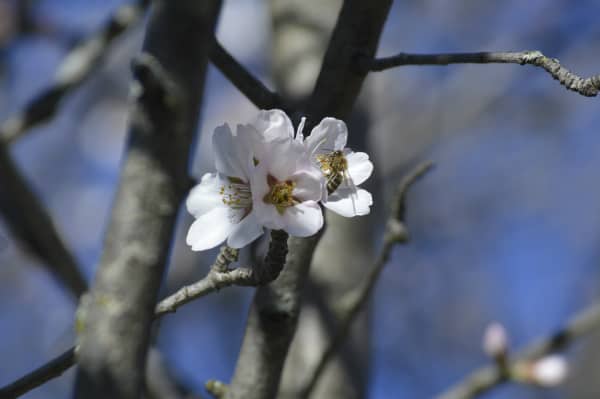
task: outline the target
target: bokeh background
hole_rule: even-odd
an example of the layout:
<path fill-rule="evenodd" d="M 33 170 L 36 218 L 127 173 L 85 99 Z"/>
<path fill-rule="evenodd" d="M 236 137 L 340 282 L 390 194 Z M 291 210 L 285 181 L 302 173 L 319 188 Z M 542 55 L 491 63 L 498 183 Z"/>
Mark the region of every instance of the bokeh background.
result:
<path fill-rule="evenodd" d="M 488 363 L 480 348 L 481 335 L 489 321 L 501 321 L 510 333 L 511 347 L 518 348 L 555 330 L 577 311 L 595 302 L 600 294 L 600 186 L 597 179 L 600 169 L 599 100 L 568 92 L 544 72 L 533 67 L 513 65 L 458 65 L 443 67 L 405 67 L 373 74 L 367 79 L 361 100 L 369 124 L 362 133 L 376 166 L 374 180 L 378 194 L 371 218 L 375 229 L 363 238 L 378 248 L 388 200 L 402 175 L 420 161 L 432 159 L 438 167 L 409 193 L 407 220 L 412 239 L 409 245 L 397 248 L 377 287 L 370 312 L 370 343 L 365 343 L 369 356 L 367 394 L 370 398 L 430 398 L 473 369 Z M 34 130 L 12 146 L 12 153 L 47 207 L 68 244 L 76 254 L 90 281 L 102 250 L 102 240 L 116 186 L 126 130 L 131 57 L 139 51 L 144 29 L 140 25 L 118 40 L 95 75 L 65 100 L 56 118 Z M 593 0 L 477 1 L 408 0 L 394 2 L 378 52 L 386 56 L 400 51 L 427 52 L 539 49 L 581 75 L 600 74 L 600 3 Z M 77 305 L 45 268 L 13 237 L 0 218 L 0 385 L 4 385 L 66 349 L 74 342 L 73 315 Z M 19 0 L 0 0 L 0 120 L 9 116 L 52 82 L 53 72 L 73 44 L 94 31 L 123 0 L 30 0 L 29 24 L 20 24 L 17 13 Z M 251 289 L 231 288 L 192 303 L 162 320 L 157 342 L 171 371 L 181 383 L 202 395 L 204 381 L 215 378 L 226 381 L 231 377 L 242 336 Z M 271 4 L 257 0 L 225 0 L 217 38 L 255 74 L 273 88 Z M 199 129 L 200 137 L 191 170 L 196 177 L 211 169 L 210 135 L 217 124 L 247 122 L 256 110 L 219 72 L 210 67 Z M 506 384 L 483 398 L 600 398 L 600 387 L 594 372 L 599 366 L 600 350 L 592 336 L 567 353 L 571 366 L 568 384 L 554 391 Z M 164 295 L 204 275 L 215 253 L 192 253 L 183 240 L 191 219 L 182 211 L 169 272 L 162 291 Z M 30 399 L 67 398 L 75 375 L 72 371 L 23 397 Z"/>

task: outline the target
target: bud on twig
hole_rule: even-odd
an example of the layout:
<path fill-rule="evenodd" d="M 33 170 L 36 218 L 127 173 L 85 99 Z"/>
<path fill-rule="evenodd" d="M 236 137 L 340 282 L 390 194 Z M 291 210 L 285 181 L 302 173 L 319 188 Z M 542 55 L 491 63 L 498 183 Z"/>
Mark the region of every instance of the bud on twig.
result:
<path fill-rule="evenodd" d="M 488 325 L 484 333 L 482 346 L 485 353 L 489 356 L 495 359 L 502 357 L 506 357 L 508 350 L 508 337 L 505 329 L 499 322 L 494 322 Z"/>

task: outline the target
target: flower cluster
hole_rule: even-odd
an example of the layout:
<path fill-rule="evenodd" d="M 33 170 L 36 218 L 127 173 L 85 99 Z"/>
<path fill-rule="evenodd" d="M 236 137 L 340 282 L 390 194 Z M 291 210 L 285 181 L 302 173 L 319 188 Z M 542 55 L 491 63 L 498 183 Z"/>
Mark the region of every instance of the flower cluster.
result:
<path fill-rule="evenodd" d="M 212 140 L 216 172 L 203 175 L 200 183 L 191 190 L 186 202 L 187 209 L 196 218 L 187 235 L 186 242 L 196 251 L 212 248 L 227 240 L 227 245 L 234 248 L 242 248 L 263 234 L 264 228 L 282 230 L 293 236 L 306 237 L 314 234 L 320 230 L 323 224 L 323 216 L 320 204 L 343 216 L 350 217 L 369 214 L 372 198 L 370 192 L 357 187 L 371 175 L 373 167 L 366 153 L 356 153 L 346 148 L 347 128 L 343 121 L 333 118 L 325 118 L 313 129 L 308 137 L 303 136 L 304 117 L 295 133 L 292 123 L 282 110 L 261 111 L 252 124 L 238 125 L 234 133 L 227 124 L 215 128 Z"/>

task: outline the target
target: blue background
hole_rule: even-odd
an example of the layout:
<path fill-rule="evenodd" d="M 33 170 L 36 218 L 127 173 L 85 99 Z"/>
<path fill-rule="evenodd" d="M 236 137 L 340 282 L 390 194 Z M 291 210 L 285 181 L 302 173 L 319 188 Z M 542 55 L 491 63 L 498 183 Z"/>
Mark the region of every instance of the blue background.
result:
<path fill-rule="evenodd" d="M 396 250 L 375 292 L 369 394 L 371 398 L 428 398 L 440 392 L 471 370 L 488 363 L 479 346 L 485 325 L 496 319 L 508 328 L 512 347 L 517 348 L 560 327 L 572 314 L 595 301 L 599 292 L 600 192 L 598 181 L 600 146 L 598 100 L 566 91 L 541 70 L 529 66 L 507 65 L 459 65 L 444 67 L 406 67 L 370 75 L 364 91 L 372 117 L 370 147 L 384 195 L 376 201 L 373 218 L 382 223 L 387 199 L 402 173 L 420 160 L 433 159 L 438 168 L 410 192 L 407 219 L 413 241 Z M 100 255 L 103 236 L 117 180 L 127 117 L 130 57 L 138 51 L 143 31 L 138 27 L 119 40 L 96 75 L 65 100 L 57 117 L 34 130 L 12 147 L 13 154 L 50 211 L 70 248 L 75 252 L 90 280 Z M 378 53 L 387 56 L 399 51 L 430 53 L 434 52 L 539 49 L 583 76 L 600 73 L 600 4 L 594 0 L 567 1 L 551 0 L 487 2 L 430 0 L 396 2 L 390 14 Z M 74 341 L 73 316 L 76 305 L 41 265 L 13 240 L 0 218 L 0 385 L 4 385 L 66 349 Z M 33 11 L 44 32 L 20 37 L 6 33 L 0 58 L 0 118 L 8 117 L 52 82 L 53 74 L 75 39 L 94 31 L 121 2 L 117 0 L 39 0 Z M 192 303 L 162 321 L 158 342 L 170 367 L 182 382 L 200 392 L 206 379 L 229 380 L 239 348 L 251 291 L 235 287 Z M 258 0 L 226 0 L 217 33 L 227 49 L 272 87 L 269 75 L 270 24 L 267 6 Z M 233 124 L 250 119 L 255 109 L 212 67 L 208 75 L 197 154 L 191 170 L 197 177 L 212 166 L 207 139 L 215 126 L 226 121 Z M 191 218 L 182 214 L 164 294 L 205 274 L 214 253 L 192 254 L 182 240 Z M 565 388 L 550 391 L 510 384 L 483 396 L 490 399 L 575 397 L 583 375 L 580 354 L 589 342 L 568 353 L 572 373 Z M 73 380 L 72 371 L 23 397 L 28 398 L 68 398 Z M 10 1 L 3 0 L 0 12 L 0 26 L 11 26 Z"/>

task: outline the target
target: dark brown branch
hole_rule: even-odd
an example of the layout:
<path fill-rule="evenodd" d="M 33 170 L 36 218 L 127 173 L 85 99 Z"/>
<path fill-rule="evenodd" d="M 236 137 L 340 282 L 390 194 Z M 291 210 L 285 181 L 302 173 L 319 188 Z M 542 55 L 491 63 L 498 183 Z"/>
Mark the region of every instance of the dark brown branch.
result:
<path fill-rule="evenodd" d="M 138 0 L 131 4 L 124 5 L 117 9 L 101 28 L 70 51 L 59 67 L 55 75 L 54 84 L 33 98 L 22 111 L 10 117 L 0 125 L 0 140 L 11 143 L 25 133 L 29 129 L 52 118 L 56 113 L 61 100 L 73 89 L 77 87 L 97 69 L 112 42 L 140 19 L 150 0 Z"/>
<path fill-rule="evenodd" d="M 210 53 L 210 60 L 236 88 L 252 102 L 258 109 L 271 109 L 276 108 L 285 109 L 283 102 L 278 94 L 270 90 L 259 80 L 254 76 L 242 65 L 215 39 L 214 44 Z"/>
<path fill-rule="evenodd" d="M 427 173 L 434 166 L 430 161 L 420 165 L 403 179 L 392 202 L 392 207 L 389 219 L 386 225 L 386 230 L 384 234 L 384 245 L 379 255 L 375 261 L 363 285 L 352 294 L 345 306 L 338 329 L 332 337 L 309 378 L 305 387 L 300 394 L 300 398 L 308 398 L 317 384 L 319 379 L 328 363 L 343 344 L 353 322 L 361 311 L 366 305 L 384 267 L 387 263 L 391 253 L 396 244 L 403 243 L 408 240 L 408 234 L 404 225 L 405 204 L 407 191 L 416 181 Z"/>
<path fill-rule="evenodd" d="M 120 181 L 106 237 L 104 249 L 93 288 L 80 306 L 82 330 L 78 337 L 78 370 L 74 398 L 94 398 L 139 399 L 143 385 L 144 369 L 157 295 L 167 262 L 179 207 L 188 190 L 188 165 L 203 89 L 205 74 L 216 21 L 221 2 L 217 0 L 208 1 L 184 0 L 172 1 L 158 0 L 153 2 L 142 54 L 134 64 L 135 90 L 136 101 L 132 110 L 127 150 L 124 158 Z"/>
<path fill-rule="evenodd" d="M 518 363 L 528 360 L 534 360 L 557 351 L 565 349 L 573 343 L 579 338 L 590 333 L 600 327 L 600 304 L 596 304 L 584 310 L 571 319 L 564 327 L 548 337 L 535 342 L 521 351 L 510 363 L 509 368 L 511 368 Z M 475 371 L 437 397 L 437 399 L 467 399 L 472 398 L 489 391 L 503 383 L 509 381 L 506 377 L 506 373 L 502 373 L 497 366 L 488 366 Z"/>
<path fill-rule="evenodd" d="M 0 211 L 8 227 L 16 238 L 47 267 L 50 272 L 69 289 L 70 293 L 77 298 L 87 290 L 87 283 L 80 269 L 74 256 L 67 247 L 55 227 L 51 217 L 31 187 L 26 178 L 22 175 L 5 145 L 0 142 Z"/>
<path fill-rule="evenodd" d="M 73 347 L 49 362 L 28 374 L 8 385 L 0 389 L 0 399 L 14 399 L 39 386 L 50 380 L 59 376 L 71 367 L 75 361 L 75 348 Z"/>
<path fill-rule="evenodd" d="M 272 283 L 257 290 L 249 315 L 245 334 L 233 379 L 227 390 L 226 399 L 256 399 L 273 398 L 277 394 L 283 366 L 291 341 L 295 333 L 301 301 L 301 292 L 306 281 L 315 248 L 319 240 L 319 235 L 308 238 L 292 238 L 288 241 L 289 251 L 285 267 L 279 278 Z M 331 38 L 315 88 L 308 103 L 306 113 L 308 117 L 308 130 L 324 116 L 335 116 L 343 119 L 348 115 L 358 95 L 366 74 L 353 69 L 355 50 L 373 56 L 392 0 L 379 0 L 367 2 L 359 0 L 345 0 Z"/>
<path fill-rule="evenodd" d="M 507 63 L 540 67 L 547 71 L 552 77 L 569 90 L 575 91 L 582 95 L 590 97 L 596 96 L 600 90 L 600 74 L 587 78 L 583 78 L 573 73 L 561 65 L 557 59 L 546 57 L 539 51 L 524 51 L 522 52 L 488 52 L 433 54 L 414 54 L 400 53 L 394 56 L 375 59 L 364 57 L 359 60 L 362 69 L 372 71 L 381 71 L 399 66 L 414 65 L 436 65 L 440 66 L 452 64 L 474 64 Z"/>

